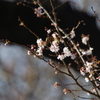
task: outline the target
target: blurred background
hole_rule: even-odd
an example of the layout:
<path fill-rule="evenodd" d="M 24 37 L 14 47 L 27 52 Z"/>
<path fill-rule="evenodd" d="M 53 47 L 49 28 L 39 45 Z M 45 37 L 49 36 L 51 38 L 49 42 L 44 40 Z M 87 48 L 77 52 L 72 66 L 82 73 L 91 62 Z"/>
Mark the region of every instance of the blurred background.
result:
<path fill-rule="evenodd" d="M 24 48 L 19 46 L 13 45 L 9 45 L 5 46 L 3 41 L 0 44 L 0 100 L 72 100 L 72 95 L 64 95 L 62 91 L 64 89 L 60 87 L 57 89 L 54 88 L 53 85 L 56 82 L 63 84 L 67 84 L 71 82 L 70 78 L 65 76 L 61 74 L 55 75 L 54 70 L 48 65 L 42 61 L 32 56 L 28 56 L 27 54 L 27 50 Z M 13 42 L 27 46 L 28 45 L 35 44 L 36 38 L 27 30 L 19 25 L 18 19 L 18 15 L 23 20 L 27 27 L 28 27 L 39 36 L 43 38 L 43 40 L 46 36 L 46 32 L 44 31 L 44 27 L 46 26 L 50 27 L 50 23 L 47 19 L 37 18 L 32 9 L 25 7 L 21 5 L 18 6 L 15 4 L 21 0 L 0 0 L 0 39 L 7 39 Z M 57 5 L 62 5 L 55 10 L 57 12 L 57 16 L 60 20 L 59 24 L 61 28 L 63 28 L 68 34 L 72 28 L 73 27 L 77 25 L 78 21 L 83 20 L 85 20 L 84 21 L 86 25 L 80 25 L 78 29 L 75 31 L 77 36 L 76 40 L 80 38 L 81 34 L 90 34 L 90 43 L 91 45 L 94 49 L 94 55 L 96 55 L 99 59 L 100 57 L 100 50 L 99 45 L 100 39 L 100 23 L 97 19 L 93 17 L 93 13 L 91 9 L 92 5 L 96 11 L 98 18 L 100 18 L 100 1 L 98 0 L 69 0 L 73 2 L 73 3 L 69 2 L 63 3 L 66 1 L 64 0 L 54 0 L 54 5 L 59 6 Z M 49 1 L 47 0 L 41 0 L 42 3 L 45 8 L 51 13 L 51 9 L 49 5 Z M 74 72 L 77 77 L 79 73 L 76 70 L 72 68 L 73 74 Z M 77 92 L 77 96 L 78 95 L 86 96 L 86 93 L 83 94 L 82 92 Z M 83 78 L 80 82 L 80 83 L 85 84 Z M 79 88 L 75 85 L 73 88 L 78 90 Z M 30 6 L 34 6 L 31 3 Z M 77 100 L 81 100 L 78 97 Z M 70 88 L 72 87 L 68 87 L 66 88 Z M 45 59 L 48 59 L 48 55 L 47 58 Z"/>

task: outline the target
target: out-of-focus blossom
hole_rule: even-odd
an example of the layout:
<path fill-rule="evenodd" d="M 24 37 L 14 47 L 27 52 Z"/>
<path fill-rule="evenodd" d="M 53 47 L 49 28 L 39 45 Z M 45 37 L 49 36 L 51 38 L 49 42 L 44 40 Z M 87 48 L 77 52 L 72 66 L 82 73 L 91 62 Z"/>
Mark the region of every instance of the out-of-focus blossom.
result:
<path fill-rule="evenodd" d="M 43 48 L 41 47 L 39 47 L 36 52 L 39 53 L 36 55 L 41 56 L 43 55 Z"/>
<path fill-rule="evenodd" d="M 40 47 L 44 48 L 44 47 L 46 44 L 41 38 L 39 39 L 37 39 L 37 43 L 38 47 Z"/>
<path fill-rule="evenodd" d="M 72 60 L 76 58 L 75 54 L 71 54 L 71 58 Z"/>
<path fill-rule="evenodd" d="M 87 43 L 89 40 L 89 36 L 87 35 L 86 37 L 83 33 L 82 35 L 82 43 L 86 45 L 87 45 Z"/>
<path fill-rule="evenodd" d="M 91 74 L 90 73 L 89 78 L 91 81 L 95 79 L 92 78 L 95 77 Z"/>
<path fill-rule="evenodd" d="M 36 8 L 34 9 L 34 13 L 38 16 L 36 17 L 42 17 L 40 16 L 44 15 L 44 13 L 41 7 Z"/>
<path fill-rule="evenodd" d="M 80 70 L 81 75 L 83 75 L 84 76 L 86 72 L 86 68 L 84 67 L 83 66 Z"/>
<path fill-rule="evenodd" d="M 100 82 L 100 76 L 99 76 L 95 79 L 98 79 Z"/>
<path fill-rule="evenodd" d="M 59 33 L 54 32 L 52 35 L 53 38 L 56 39 L 58 34 Z"/>
<path fill-rule="evenodd" d="M 87 93 L 88 96 L 90 96 L 90 93 Z"/>
<path fill-rule="evenodd" d="M 63 90 L 64 94 L 71 94 L 71 90 L 64 88 Z"/>
<path fill-rule="evenodd" d="M 62 54 L 63 55 L 58 55 L 57 59 L 62 60 L 66 57 Z"/>
<path fill-rule="evenodd" d="M 96 89 L 94 87 L 93 89 L 92 87 L 91 92 L 96 93 Z"/>
<path fill-rule="evenodd" d="M 80 49 L 80 50 L 82 53 L 82 55 L 88 55 L 86 56 L 91 55 L 92 55 L 92 52 L 93 48 L 91 46 L 89 49 L 85 51 L 86 50 Z"/>
<path fill-rule="evenodd" d="M 55 82 L 54 87 L 57 89 L 60 84 L 57 82 Z"/>
<path fill-rule="evenodd" d="M 51 29 L 48 29 L 47 32 L 49 35 L 51 33 Z"/>
<path fill-rule="evenodd" d="M 51 45 L 50 47 L 50 51 L 52 52 L 56 52 L 55 53 L 59 51 L 59 46 L 57 46 Z"/>
<path fill-rule="evenodd" d="M 52 41 L 52 45 L 57 46 L 58 46 L 58 42 L 56 41 Z"/>
<path fill-rule="evenodd" d="M 73 38 L 75 37 L 75 31 L 72 30 L 70 33 L 70 37 Z"/>
<path fill-rule="evenodd" d="M 86 72 L 90 72 L 93 67 L 92 66 L 93 62 L 90 62 L 86 61 Z"/>
<path fill-rule="evenodd" d="M 36 46 L 32 44 L 31 47 L 32 50 L 33 48 L 33 51 Z"/>
<path fill-rule="evenodd" d="M 32 53 L 29 49 L 27 52 L 28 55 L 32 55 Z"/>
<path fill-rule="evenodd" d="M 88 82 L 89 82 L 89 80 L 86 76 L 85 78 L 85 81 Z"/>
<path fill-rule="evenodd" d="M 69 51 L 68 47 L 64 47 L 63 50 L 64 56 L 67 57 L 71 56 L 71 52 Z"/>

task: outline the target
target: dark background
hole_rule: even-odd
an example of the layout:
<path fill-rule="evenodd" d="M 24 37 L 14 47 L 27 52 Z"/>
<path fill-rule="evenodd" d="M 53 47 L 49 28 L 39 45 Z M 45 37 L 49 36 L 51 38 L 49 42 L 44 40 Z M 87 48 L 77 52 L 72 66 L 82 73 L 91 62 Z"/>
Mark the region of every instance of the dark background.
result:
<path fill-rule="evenodd" d="M 42 18 L 37 18 L 32 9 L 21 5 L 17 6 L 16 3 L 18 2 L 8 2 L 0 0 L 0 39 L 7 39 L 11 41 L 11 42 L 15 42 L 19 44 L 28 45 L 35 44 L 36 42 L 36 38 L 27 30 L 24 28 L 25 27 L 19 26 L 18 17 L 18 15 L 21 19 L 26 25 L 29 28 L 34 32 L 40 37 L 44 39 L 45 39 L 46 35 L 46 31 L 45 33 L 44 28 L 46 25 L 49 29 L 50 27 L 50 23 L 48 19 Z M 95 19 L 94 17 L 91 17 L 84 13 L 75 11 L 75 10 L 73 11 L 68 3 L 66 3 L 64 4 L 55 10 L 55 11 L 57 14 L 57 18 L 60 19 L 59 26 L 64 29 L 65 32 L 68 33 L 69 33 L 72 28 L 73 27 L 77 25 L 78 21 L 83 20 L 84 20 L 85 25 L 81 24 L 78 29 L 75 30 L 76 34 L 76 40 L 79 41 L 81 40 L 81 37 L 80 37 L 82 33 L 85 34 L 90 34 L 90 43 L 91 45 L 94 49 L 94 54 L 98 56 L 99 58 L 100 52 L 99 53 L 100 49 L 99 45 L 100 39 L 100 31 L 96 28 Z M 46 2 L 42 5 L 49 11 L 47 12 L 51 12 L 51 8 L 50 7 L 49 2 Z M 62 4 L 58 2 L 54 2 L 54 3 L 56 6 L 60 4 Z M 30 6 L 35 7 L 31 3 Z M 69 30 L 66 30 L 67 29 Z"/>

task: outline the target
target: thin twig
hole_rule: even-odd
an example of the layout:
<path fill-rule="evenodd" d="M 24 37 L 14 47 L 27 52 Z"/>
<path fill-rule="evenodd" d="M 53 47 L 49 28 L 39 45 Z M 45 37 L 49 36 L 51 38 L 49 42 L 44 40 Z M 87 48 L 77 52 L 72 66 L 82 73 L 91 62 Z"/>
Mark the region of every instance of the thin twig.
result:
<path fill-rule="evenodd" d="M 96 12 L 92 6 L 91 8 L 94 14 L 94 16 L 100 23 L 100 20 L 97 15 Z"/>
<path fill-rule="evenodd" d="M 37 38 L 39 39 L 39 37 L 33 32 L 31 32 L 33 31 L 29 29 L 20 18 L 21 17 L 18 17 L 18 21 L 21 23 L 19 25 L 24 27 L 25 28 Z"/>
<path fill-rule="evenodd" d="M 96 99 L 97 100 L 97 98 L 89 98 L 80 96 L 78 96 L 78 98 L 85 99 L 91 100 L 92 99 L 92 100 Z"/>

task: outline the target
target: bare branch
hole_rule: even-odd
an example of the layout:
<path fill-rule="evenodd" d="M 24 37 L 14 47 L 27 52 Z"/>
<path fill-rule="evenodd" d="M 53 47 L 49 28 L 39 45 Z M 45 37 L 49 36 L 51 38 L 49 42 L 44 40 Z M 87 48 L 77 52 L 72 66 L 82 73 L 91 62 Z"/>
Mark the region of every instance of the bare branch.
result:
<path fill-rule="evenodd" d="M 91 8 L 94 14 L 94 16 L 100 23 L 100 20 L 97 15 L 96 12 L 92 6 Z"/>

